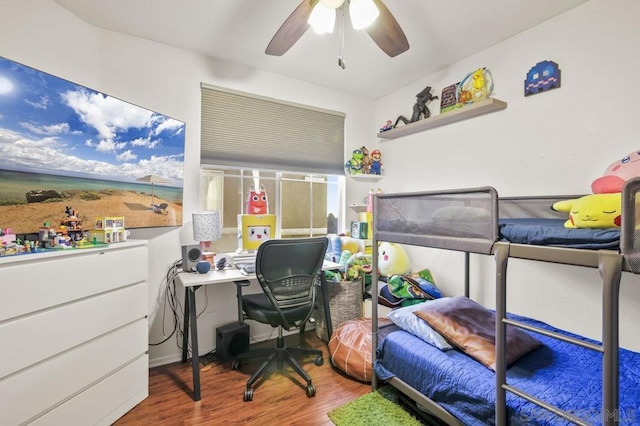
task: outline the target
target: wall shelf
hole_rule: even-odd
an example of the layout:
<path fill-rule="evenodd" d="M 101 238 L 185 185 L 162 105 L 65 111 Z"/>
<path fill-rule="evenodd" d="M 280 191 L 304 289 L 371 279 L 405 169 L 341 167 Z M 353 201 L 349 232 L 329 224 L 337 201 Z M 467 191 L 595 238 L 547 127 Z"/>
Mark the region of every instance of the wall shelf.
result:
<path fill-rule="evenodd" d="M 493 98 L 488 99 L 475 103 L 438 115 L 383 132 L 378 133 L 378 138 L 389 139 L 393 139 L 410 134 L 434 128 L 481 115 L 501 110 L 506 109 L 507 103 L 503 101 Z"/>
<path fill-rule="evenodd" d="M 354 203 L 349 205 L 349 207 L 357 213 L 364 212 L 366 211 L 366 204 L 362 204 Z"/>
<path fill-rule="evenodd" d="M 362 181 L 371 181 L 376 182 L 382 179 L 383 177 L 382 175 L 372 174 L 347 174 L 347 176 L 355 180 Z"/>

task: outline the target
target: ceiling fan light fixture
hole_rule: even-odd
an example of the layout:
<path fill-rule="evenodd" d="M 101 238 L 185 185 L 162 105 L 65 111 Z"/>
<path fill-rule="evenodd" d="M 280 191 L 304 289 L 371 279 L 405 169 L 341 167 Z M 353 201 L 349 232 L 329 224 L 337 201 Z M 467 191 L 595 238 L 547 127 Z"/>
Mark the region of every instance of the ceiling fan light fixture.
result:
<path fill-rule="evenodd" d="M 313 9 L 308 20 L 308 24 L 311 26 L 315 33 L 320 34 L 332 33 L 335 25 L 336 13 L 336 9 L 328 7 L 322 2 L 318 2 Z"/>
<path fill-rule="evenodd" d="M 327 7 L 332 9 L 336 9 L 340 7 L 344 2 L 346 0 L 319 0 L 319 2 Z"/>
<path fill-rule="evenodd" d="M 353 28 L 357 30 L 364 29 L 373 23 L 379 15 L 379 11 L 378 9 L 372 0 L 350 0 L 349 8 L 349 12 Z"/>

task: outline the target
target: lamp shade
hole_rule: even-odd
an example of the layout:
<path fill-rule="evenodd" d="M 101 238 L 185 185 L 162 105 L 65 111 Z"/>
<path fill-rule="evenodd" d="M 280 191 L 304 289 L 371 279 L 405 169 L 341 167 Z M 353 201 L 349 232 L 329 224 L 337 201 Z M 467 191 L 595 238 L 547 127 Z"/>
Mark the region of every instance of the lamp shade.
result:
<path fill-rule="evenodd" d="M 221 238 L 221 228 L 220 215 L 218 211 L 202 211 L 192 213 L 193 235 L 193 239 L 200 242 L 217 240 Z"/>

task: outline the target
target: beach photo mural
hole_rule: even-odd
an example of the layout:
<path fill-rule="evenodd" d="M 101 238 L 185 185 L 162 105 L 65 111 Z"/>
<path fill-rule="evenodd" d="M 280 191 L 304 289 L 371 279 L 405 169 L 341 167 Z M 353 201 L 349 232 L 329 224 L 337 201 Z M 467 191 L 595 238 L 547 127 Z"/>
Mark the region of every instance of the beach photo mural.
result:
<path fill-rule="evenodd" d="M 74 211 L 86 229 L 91 229 L 96 219 L 102 217 L 125 217 L 125 228 L 177 226 L 182 224 L 183 171 L 185 134 L 185 123 L 1 57 L 0 58 L 0 229 L 11 228 L 15 234 L 36 233 L 45 222 L 57 227 L 68 210 Z"/>

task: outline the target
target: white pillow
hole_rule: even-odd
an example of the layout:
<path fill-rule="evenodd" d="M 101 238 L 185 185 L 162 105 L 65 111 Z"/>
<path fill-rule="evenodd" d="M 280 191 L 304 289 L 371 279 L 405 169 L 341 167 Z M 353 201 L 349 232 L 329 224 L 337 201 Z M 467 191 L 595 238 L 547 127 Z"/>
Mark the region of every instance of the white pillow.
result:
<path fill-rule="evenodd" d="M 425 301 L 425 302 L 395 309 L 390 312 L 387 316 L 393 323 L 402 329 L 412 334 L 435 347 L 442 350 L 449 350 L 453 347 L 447 342 L 443 336 L 429 326 L 427 322 L 416 316 L 413 312 L 423 307 L 425 303 L 431 303 L 436 301 Z"/>

